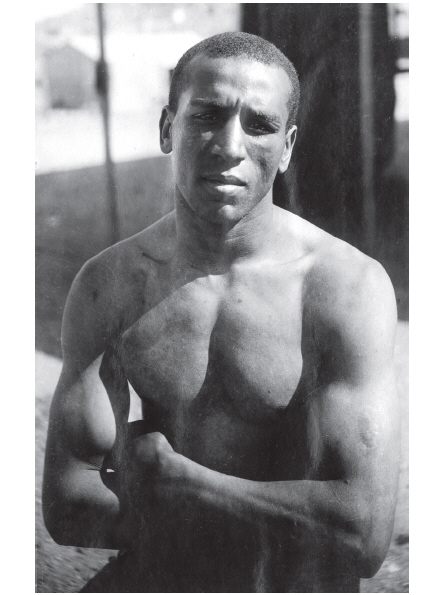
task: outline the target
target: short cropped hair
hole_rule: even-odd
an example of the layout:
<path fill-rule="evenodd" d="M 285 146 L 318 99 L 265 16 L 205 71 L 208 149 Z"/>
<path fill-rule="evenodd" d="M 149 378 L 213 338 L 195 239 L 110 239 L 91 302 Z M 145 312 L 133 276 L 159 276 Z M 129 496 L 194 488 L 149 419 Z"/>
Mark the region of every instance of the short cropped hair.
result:
<path fill-rule="evenodd" d="M 288 101 L 288 114 L 287 129 L 295 124 L 300 98 L 300 87 L 297 73 L 292 63 L 281 51 L 268 41 L 258 36 L 242 32 L 227 32 L 210 37 L 193 46 L 183 54 L 173 72 L 170 85 L 169 98 L 169 105 L 172 111 L 176 113 L 180 96 L 184 90 L 189 79 L 186 68 L 189 63 L 195 56 L 203 55 L 209 58 L 219 58 L 244 57 L 268 65 L 274 65 L 283 69 L 290 78 L 291 90 Z"/>

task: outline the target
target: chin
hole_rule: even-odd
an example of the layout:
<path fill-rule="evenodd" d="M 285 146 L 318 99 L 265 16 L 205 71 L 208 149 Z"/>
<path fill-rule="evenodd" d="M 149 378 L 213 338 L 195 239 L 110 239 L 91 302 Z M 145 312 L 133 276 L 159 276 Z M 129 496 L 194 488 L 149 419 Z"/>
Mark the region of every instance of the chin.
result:
<path fill-rule="evenodd" d="M 205 195 L 196 195 L 189 200 L 183 198 L 188 207 L 198 218 L 211 223 L 220 223 L 239 220 L 244 216 L 240 213 L 242 209 L 237 203 L 236 197 L 218 193 L 203 194 Z"/>
<path fill-rule="evenodd" d="M 219 224 L 235 223 L 241 220 L 246 214 L 239 211 L 236 206 L 230 205 L 224 205 L 217 205 L 217 208 L 204 209 L 201 213 L 196 211 L 196 213 L 199 217 L 207 222 Z"/>
<path fill-rule="evenodd" d="M 222 221 L 235 223 L 243 219 L 247 212 L 243 212 L 236 207 L 231 205 L 224 205 L 217 213 L 218 216 Z"/>

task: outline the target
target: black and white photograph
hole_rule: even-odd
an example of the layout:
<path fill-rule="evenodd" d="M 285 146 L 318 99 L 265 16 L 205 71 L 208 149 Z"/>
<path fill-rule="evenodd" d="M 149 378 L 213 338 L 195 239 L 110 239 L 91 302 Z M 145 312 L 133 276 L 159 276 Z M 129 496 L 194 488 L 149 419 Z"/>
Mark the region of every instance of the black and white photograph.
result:
<path fill-rule="evenodd" d="M 403 3 L 35 3 L 35 593 L 260 593 L 409 593 L 409 4 Z"/>

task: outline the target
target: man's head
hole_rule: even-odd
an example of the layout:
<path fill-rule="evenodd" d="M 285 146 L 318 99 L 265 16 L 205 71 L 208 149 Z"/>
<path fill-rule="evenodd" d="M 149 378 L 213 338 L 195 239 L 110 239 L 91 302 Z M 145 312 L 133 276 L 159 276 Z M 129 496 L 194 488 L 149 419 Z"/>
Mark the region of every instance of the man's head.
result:
<path fill-rule="evenodd" d="M 271 204 L 271 189 L 277 172 L 283 173 L 288 167 L 296 134 L 296 126 L 290 123 L 295 119 L 298 100 L 298 82 L 293 68 L 285 57 L 269 43 L 257 37 L 239 33 L 228 33 L 211 38 L 197 45 L 184 55 L 175 70 L 170 93 L 171 105 L 165 106 L 160 119 L 160 135 L 161 151 L 172 154 L 172 158 L 177 204 L 187 205 L 199 218 L 216 223 L 236 223 L 252 212 L 256 215 Z"/>
<path fill-rule="evenodd" d="M 295 124 L 300 98 L 300 87 L 297 73 L 293 65 L 284 54 L 271 43 L 260 37 L 251 34 L 240 32 L 228 32 L 213 36 L 198 43 L 183 54 L 173 72 L 169 94 L 169 106 L 173 112 L 177 113 L 180 95 L 188 83 L 189 78 L 188 67 L 193 58 L 201 55 L 211 58 L 245 58 L 268 65 L 278 66 L 285 71 L 290 81 L 291 89 L 288 100 L 288 117 L 286 128 L 290 128 Z"/>

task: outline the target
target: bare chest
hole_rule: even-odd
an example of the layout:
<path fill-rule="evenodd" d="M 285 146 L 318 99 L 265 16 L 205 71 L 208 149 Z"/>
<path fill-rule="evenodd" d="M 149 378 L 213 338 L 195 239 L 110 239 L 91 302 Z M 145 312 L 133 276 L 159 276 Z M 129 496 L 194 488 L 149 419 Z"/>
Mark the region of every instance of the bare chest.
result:
<path fill-rule="evenodd" d="M 267 287 L 259 292 L 256 287 L 236 286 L 220 294 L 202 281 L 197 280 L 172 292 L 147 312 L 124 333 L 123 340 L 124 365 L 130 381 L 142 399 L 153 402 L 164 408 L 175 408 L 178 401 L 184 407 L 188 407 L 209 388 L 211 394 L 220 392 L 234 404 L 241 413 L 246 414 L 246 409 L 253 409 L 258 416 L 287 406 L 297 386 L 302 367 L 300 347 L 301 319 L 299 296 L 294 288 L 284 296 L 274 288 Z"/>

